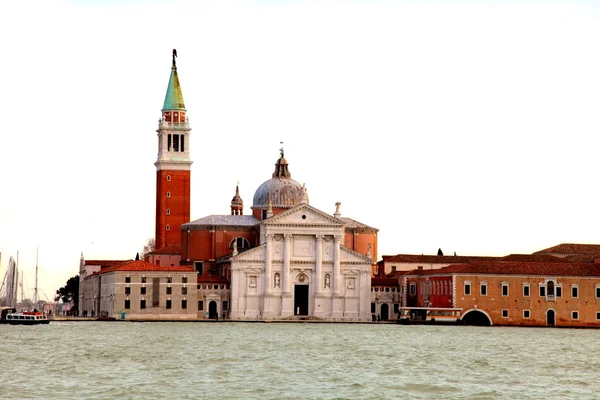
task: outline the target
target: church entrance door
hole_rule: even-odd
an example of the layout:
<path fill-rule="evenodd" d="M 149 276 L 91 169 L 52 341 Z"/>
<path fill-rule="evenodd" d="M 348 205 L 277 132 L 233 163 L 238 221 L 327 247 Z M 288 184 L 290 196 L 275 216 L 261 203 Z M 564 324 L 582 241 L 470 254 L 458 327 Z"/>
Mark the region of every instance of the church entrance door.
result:
<path fill-rule="evenodd" d="M 381 305 L 381 316 L 380 316 L 382 321 L 388 321 L 389 315 L 389 308 L 388 304 L 385 304 L 385 303 Z"/>
<path fill-rule="evenodd" d="M 309 291 L 309 285 L 295 285 L 294 294 L 294 315 L 308 315 Z"/>
<path fill-rule="evenodd" d="M 217 305 L 215 301 L 210 301 L 209 306 L 209 319 L 215 319 L 217 316 Z"/>

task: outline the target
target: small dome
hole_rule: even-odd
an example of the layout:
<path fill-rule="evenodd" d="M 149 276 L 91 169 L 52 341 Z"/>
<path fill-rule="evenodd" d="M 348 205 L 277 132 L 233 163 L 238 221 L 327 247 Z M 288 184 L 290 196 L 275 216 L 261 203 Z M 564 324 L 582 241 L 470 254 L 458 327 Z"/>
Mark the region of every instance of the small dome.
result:
<path fill-rule="evenodd" d="M 280 159 L 278 159 L 275 165 L 275 170 L 272 179 L 268 180 L 259 186 L 254 195 L 252 209 L 266 209 L 270 201 L 272 208 L 290 208 L 303 203 L 308 203 L 308 197 L 305 187 L 296 181 L 292 179 L 288 169 L 288 164 L 284 157 L 282 152 Z"/>

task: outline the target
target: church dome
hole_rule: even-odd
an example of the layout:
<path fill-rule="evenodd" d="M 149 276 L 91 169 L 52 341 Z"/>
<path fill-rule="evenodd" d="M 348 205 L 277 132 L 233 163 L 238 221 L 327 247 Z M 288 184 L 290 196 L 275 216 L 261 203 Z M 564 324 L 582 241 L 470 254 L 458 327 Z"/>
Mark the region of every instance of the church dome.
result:
<path fill-rule="evenodd" d="M 296 181 L 292 179 L 288 169 L 288 164 L 283 155 L 283 150 L 281 156 L 277 161 L 275 165 L 275 170 L 272 176 L 272 179 L 268 180 L 259 186 L 254 195 L 252 209 L 266 209 L 270 205 L 274 208 L 291 208 L 302 203 L 308 203 L 308 197 L 305 187 Z"/>

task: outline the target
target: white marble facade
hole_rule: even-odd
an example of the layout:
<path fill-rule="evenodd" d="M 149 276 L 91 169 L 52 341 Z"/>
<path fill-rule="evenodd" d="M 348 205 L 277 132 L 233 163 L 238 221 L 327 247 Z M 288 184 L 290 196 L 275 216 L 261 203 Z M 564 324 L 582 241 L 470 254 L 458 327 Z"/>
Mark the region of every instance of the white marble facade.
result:
<path fill-rule="evenodd" d="M 373 260 L 344 247 L 344 222 L 307 204 L 302 204 L 261 222 L 261 245 L 231 257 L 231 320 L 275 320 L 301 318 L 311 318 L 332 321 L 370 321 L 371 285 L 370 273 Z"/>

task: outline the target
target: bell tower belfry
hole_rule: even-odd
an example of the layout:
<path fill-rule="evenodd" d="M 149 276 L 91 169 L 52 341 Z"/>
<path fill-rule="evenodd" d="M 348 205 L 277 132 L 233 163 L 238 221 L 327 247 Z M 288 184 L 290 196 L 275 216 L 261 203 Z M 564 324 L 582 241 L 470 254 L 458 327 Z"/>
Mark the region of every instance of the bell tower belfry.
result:
<path fill-rule="evenodd" d="M 157 132 L 158 136 L 158 155 L 157 160 L 154 164 L 157 169 L 155 245 L 156 250 L 173 245 L 181 245 L 181 233 L 180 226 L 190 220 L 190 189 L 191 161 L 189 152 L 190 146 L 189 140 L 191 130 L 184 103 L 176 66 L 177 51 L 173 49 L 172 65 L 170 78 Z"/>

